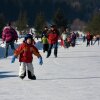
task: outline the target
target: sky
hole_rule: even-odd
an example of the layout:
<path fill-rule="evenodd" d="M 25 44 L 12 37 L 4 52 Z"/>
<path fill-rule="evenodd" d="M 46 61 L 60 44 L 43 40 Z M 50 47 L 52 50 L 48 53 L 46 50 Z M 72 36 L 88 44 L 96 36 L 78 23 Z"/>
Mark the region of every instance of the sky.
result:
<path fill-rule="evenodd" d="M 59 45 L 58 52 L 58 57 L 56 58 L 54 57 L 53 50 L 51 56 L 48 58 L 46 58 L 46 53 L 43 53 L 42 49 L 40 47 L 42 47 L 40 42 L 38 40 L 37 42 L 37 47 L 39 47 L 39 52 L 40 52 L 43 58 L 43 64 L 42 66 L 38 64 L 38 59 L 35 55 L 33 60 L 34 72 L 37 78 L 37 80 L 29 80 L 26 75 L 25 80 L 21 80 L 18 76 L 20 62 L 19 64 L 18 59 L 16 59 L 15 63 L 11 64 L 11 60 L 13 53 L 10 48 L 9 51 L 9 57 L 7 58 L 3 58 L 5 44 L 0 45 L 0 100 L 100 100 L 100 53 L 100 46 L 97 45 L 97 42 L 94 46 L 86 47 L 86 42 L 84 43 L 81 41 L 77 41 L 77 44 L 75 48 L 71 47 L 67 49 L 60 46 Z M 22 42 L 21 38 L 16 45 L 17 46 Z M 2 43 L 1 40 L 0 43 Z"/>

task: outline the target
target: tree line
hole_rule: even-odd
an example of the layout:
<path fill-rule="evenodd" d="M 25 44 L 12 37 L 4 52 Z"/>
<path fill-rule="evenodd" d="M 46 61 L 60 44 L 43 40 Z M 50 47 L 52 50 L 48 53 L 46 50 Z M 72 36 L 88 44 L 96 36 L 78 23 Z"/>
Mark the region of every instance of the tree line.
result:
<path fill-rule="evenodd" d="M 28 27 L 26 26 L 33 27 L 33 26 L 39 31 L 37 32 L 41 32 L 42 28 L 48 23 L 46 22 L 53 24 L 51 23 L 56 23 L 58 28 L 59 27 L 64 26 L 69 27 L 72 25 L 74 20 L 78 18 L 81 22 L 85 22 L 87 27 L 86 28 L 85 30 L 88 30 L 92 32 L 92 33 L 96 33 L 93 31 L 98 29 L 97 28 L 93 28 L 95 25 L 95 27 L 100 26 L 97 20 L 99 20 L 99 17 L 97 18 L 94 17 L 100 15 L 96 13 L 100 11 L 98 11 L 100 6 L 100 0 L 2 0 L 4 1 L 0 1 L 0 31 L 2 31 L 2 27 L 9 21 L 14 21 L 19 30 L 23 30 L 24 29 Z M 93 23 L 98 23 L 94 25 Z M 92 26 L 92 30 L 91 28 Z"/>

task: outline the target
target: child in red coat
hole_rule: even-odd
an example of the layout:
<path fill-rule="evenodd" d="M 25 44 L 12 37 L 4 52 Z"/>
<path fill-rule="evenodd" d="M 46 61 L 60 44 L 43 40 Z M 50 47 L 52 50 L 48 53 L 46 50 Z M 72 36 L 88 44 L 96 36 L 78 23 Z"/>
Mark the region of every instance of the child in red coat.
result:
<path fill-rule="evenodd" d="M 32 35 L 28 34 L 25 36 L 25 39 L 23 43 L 15 50 L 14 55 L 11 62 L 14 63 L 17 56 L 20 55 L 19 60 L 20 64 L 21 62 L 19 72 L 19 76 L 22 80 L 26 75 L 26 67 L 27 65 L 28 78 L 31 79 L 35 80 L 36 78 L 36 76 L 34 74 L 34 70 L 32 62 L 33 59 L 32 54 L 36 55 L 37 56 L 39 60 L 39 64 L 42 65 L 43 63 L 42 58 L 39 52 L 38 53 L 38 49 L 34 46 L 32 41 L 33 41 Z"/>

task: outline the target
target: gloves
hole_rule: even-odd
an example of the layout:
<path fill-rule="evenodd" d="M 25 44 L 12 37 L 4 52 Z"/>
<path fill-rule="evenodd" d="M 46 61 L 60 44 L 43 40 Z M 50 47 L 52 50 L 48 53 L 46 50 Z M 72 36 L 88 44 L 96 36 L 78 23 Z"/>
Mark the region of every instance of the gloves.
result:
<path fill-rule="evenodd" d="M 12 63 L 14 63 L 16 58 L 17 57 L 13 56 L 11 62 Z"/>
<path fill-rule="evenodd" d="M 42 65 L 43 63 L 42 57 L 37 58 L 39 59 L 39 64 Z"/>

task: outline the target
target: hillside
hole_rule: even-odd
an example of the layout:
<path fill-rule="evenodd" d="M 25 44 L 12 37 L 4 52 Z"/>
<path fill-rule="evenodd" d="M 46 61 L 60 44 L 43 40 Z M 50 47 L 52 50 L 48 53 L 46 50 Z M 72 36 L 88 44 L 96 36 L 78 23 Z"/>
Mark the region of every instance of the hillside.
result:
<path fill-rule="evenodd" d="M 98 10 L 100 7 L 100 0 L 2 0 L 0 4 L 0 13 L 1 13 L 5 16 L 6 20 L 16 20 L 18 18 L 20 11 L 25 11 L 27 12 L 28 18 L 30 22 L 34 21 L 35 17 L 36 17 L 37 13 L 42 12 L 44 13 L 46 19 L 49 20 L 50 20 L 58 8 L 61 8 L 63 11 L 68 20 L 72 20 L 77 18 L 81 18 L 79 19 L 86 21 L 90 18 L 94 11 Z"/>

